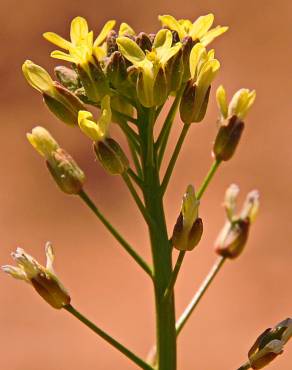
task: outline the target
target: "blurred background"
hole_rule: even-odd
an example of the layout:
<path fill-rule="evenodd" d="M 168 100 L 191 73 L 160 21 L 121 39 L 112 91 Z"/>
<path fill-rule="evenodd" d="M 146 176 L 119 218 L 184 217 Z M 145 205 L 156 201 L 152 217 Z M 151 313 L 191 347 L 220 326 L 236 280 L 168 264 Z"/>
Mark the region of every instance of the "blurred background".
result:
<path fill-rule="evenodd" d="M 204 220 L 205 232 L 200 246 L 187 256 L 177 283 L 177 314 L 181 313 L 214 261 L 213 242 L 224 222 L 223 198 L 226 187 L 233 182 L 240 185 L 242 197 L 251 189 L 258 188 L 261 194 L 261 210 L 252 230 L 248 246 L 240 258 L 227 263 L 179 338 L 178 353 L 179 370 L 234 370 L 244 362 L 251 344 L 263 330 L 292 315 L 291 277 L 292 249 L 291 210 L 292 206 L 291 143 L 291 40 L 292 4 L 290 0 L 255 0 L 236 1 L 228 0 L 140 1 L 134 0 L 82 1 L 3 0 L 1 8 L 1 56 L 0 63 L 2 87 L 0 91 L 2 152 L 0 158 L 1 177 L 0 210 L 0 265 L 11 263 L 10 252 L 20 245 L 43 262 L 45 241 L 51 240 L 57 253 L 56 270 L 71 294 L 73 304 L 92 320 L 139 354 L 144 357 L 153 343 L 154 333 L 154 311 L 151 285 L 147 278 L 78 198 L 61 193 L 48 174 L 43 162 L 27 142 L 25 134 L 39 123 L 48 128 L 61 145 L 73 155 L 87 175 L 86 189 L 104 213 L 146 259 L 150 258 L 147 231 L 121 179 L 106 174 L 95 161 L 89 141 L 76 129 L 71 129 L 56 120 L 42 103 L 40 95 L 28 86 L 21 73 L 21 65 L 25 59 L 30 59 L 52 71 L 56 62 L 48 56 L 54 47 L 41 38 L 44 31 L 54 31 L 68 38 L 70 20 L 77 15 L 86 16 L 92 29 L 97 33 L 108 19 L 129 22 L 136 31 L 154 32 L 160 27 L 156 17 L 163 13 L 194 20 L 201 15 L 214 12 L 216 24 L 229 25 L 231 30 L 212 44 L 223 66 L 214 85 L 208 113 L 203 123 L 193 125 L 180 157 L 165 200 L 169 231 L 175 222 L 184 190 L 189 183 L 199 186 L 211 163 L 211 149 L 216 130 L 217 109 L 214 99 L 215 87 L 223 82 L 230 96 L 241 87 L 257 89 L 257 100 L 248 118 L 244 135 L 235 157 L 220 168 L 201 203 L 201 215 Z M 105 370 L 121 369 L 134 370 L 135 366 L 64 311 L 53 310 L 27 285 L 0 274 L 0 346 L 1 368 L 8 370 L 58 370 L 62 369 Z M 292 347 L 290 343 L 283 355 L 270 365 L 270 369 L 291 369 Z M 177 119 L 170 144 L 170 151 L 183 124 Z M 121 137 L 114 127 L 112 136 Z"/>

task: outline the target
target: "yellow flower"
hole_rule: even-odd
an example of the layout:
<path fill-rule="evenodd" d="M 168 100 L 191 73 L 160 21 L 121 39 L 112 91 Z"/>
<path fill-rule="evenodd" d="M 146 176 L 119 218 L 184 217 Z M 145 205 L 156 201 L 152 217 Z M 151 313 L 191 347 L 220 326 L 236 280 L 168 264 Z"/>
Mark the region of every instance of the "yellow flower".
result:
<path fill-rule="evenodd" d="M 220 66 L 219 61 L 215 57 L 214 49 L 207 52 L 203 44 L 197 42 L 191 50 L 189 61 L 191 79 L 187 85 L 183 95 L 180 107 L 181 117 L 184 123 L 199 122 L 204 118 L 207 108 L 211 84 L 219 70 Z"/>
<path fill-rule="evenodd" d="M 137 95 L 142 105 L 149 107 L 160 104 L 159 95 L 167 96 L 167 83 L 165 73 L 165 68 L 166 64 L 182 47 L 181 43 L 178 43 L 172 46 L 173 40 L 171 32 L 169 30 L 163 29 L 157 33 L 153 43 L 153 47 L 151 52 L 148 51 L 144 52 L 134 41 L 127 37 L 120 37 L 116 40 L 120 51 L 126 59 L 130 61 L 137 69 L 139 72 L 137 84 Z M 159 86 L 160 91 L 154 89 Z M 158 96 L 156 99 L 155 94 L 156 92 Z"/>
<path fill-rule="evenodd" d="M 226 92 L 222 85 L 217 88 L 216 94 L 216 98 L 219 109 L 221 113 L 221 116 L 223 120 L 231 117 L 235 115 L 237 117 L 241 120 L 245 118 L 252 105 L 253 105 L 256 97 L 256 93 L 255 90 L 251 90 L 243 88 L 237 91 L 233 96 L 228 106 Z"/>
<path fill-rule="evenodd" d="M 79 111 L 78 120 L 79 126 L 83 133 L 90 138 L 95 142 L 99 141 L 103 141 L 107 136 L 110 122 L 112 117 L 110 103 L 110 97 L 107 95 L 102 99 L 101 104 L 101 115 L 98 121 L 96 123 L 93 119 L 93 115 L 90 112 L 82 110 L 83 111 Z"/>
<path fill-rule="evenodd" d="M 70 62 L 75 64 L 79 64 L 83 66 L 90 62 L 93 62 L 93 56 L 100 60 L 106 56 L 106 47 L 104 42 L 109 32 L 111 31 L 115 24 L 115 20 L 110 20 L 105 24 L 97 38 L 93 42 L 93 31 L 89 31 L 87 21 L 81 17 L 77 17 L 72 20 L 71 24 L 70 37 L 71 41 L 66 40 L 60 36 L 52 32 L 47 32 L 43 34 L 44 38 L 61 48 L 67 50 L 68 53 L 63 52 L 58 50 L 51 53 L 52 57 Z"/>
<path fill-rule="evenodd" d="M 28 254 L 21 248 L 17 248 L 16 252 L 12 253 L 12 258 L 17 262 L 17 267 L 9 265 L 2 266 L 2 270 L 17 279 L 23 280 L 32 285 L 39 294 L 53 307 L 57 309 L 60 309 L 71 303 L 69 295 L 55 274 L 53 267 L 54 255 L 53 249 L 51 244 L 47 242 L 45 249 L 47 260 L 46 267 L 43 266 L 36 261 L 33 257 Z"/>
<path fill-rule="evenodd" d="M 172 15 L 167 15 L 159 16 L 159 20 L 161 21 L 163 26 L 165 26 L 170 29 L 177 32 L 181 41 L 187 36 L 189 36 L 195 41 L 200 41 L 205 47 L 214 40 L 214 39 L 227 31 L 229 27 L 225 27 L 218 26 L 212 29 L 210 29 L 214 21 L 214 14 L 209 14 L 204 16 L 200 16 L 193 24 L 190 20 L 183 19 L 177 20 Z"/>

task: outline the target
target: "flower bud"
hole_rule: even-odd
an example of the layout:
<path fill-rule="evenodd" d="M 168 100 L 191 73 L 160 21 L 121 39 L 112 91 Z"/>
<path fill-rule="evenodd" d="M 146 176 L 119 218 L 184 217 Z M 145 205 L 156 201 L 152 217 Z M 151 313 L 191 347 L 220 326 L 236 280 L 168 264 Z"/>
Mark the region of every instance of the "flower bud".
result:
<path fill-rule="evenodd" d="M 38 153 L 47 159 L 49 158 L 52 152 L 56 151 L 59 147 L 59 145 L 47 130 L 42 127 L 38 126 L 34 128 L 33 127 L 32 133 L 27 133 L 27 138 L 32 146 L 38 151 Z"/>
<path fill-rule="evenodd" d="M 203 231 L 203 224 L 202 219 L 198 217 L 198 212 L 199 202 L 196 198 L 195 192 L 193 186 L 189 185 L 183 198 L 182 204 L 182 208 L 176 223 L 173 230 L 172 241 L 173 246 L 177 249 L 183 251 L 189 251 L 193 249 L 198 244 L 201 239 Z"/>
<path fill-rule="evenodd" d="M 251 91 L 247 89 L 241 89 L 235 93 L 229 104 L 228 113 L 229 117 L 230 116 L 236 115 L 239 119 L 244 119 L 254 102 L 256 97 L 256 92 L 253 90 Z"/>
<path fill-rule="evenodd" d="M 164 104 L 168 96 L 168 82 L 166 76 L 166 74 L 163 68 L 159 68 L 154 82 L 153 93 L 153 97 L 154 105 L 158 106 Z"/>
<path fill-rule="evenodd" d="M 227 220 L 215 243 L 215 252 L 223 257 L 233 259 L 239 256 L 242 252 L 247 242 L 251 223 L 254 221 L 259 207 L 259 195 L 257 191 L 251 191 L 247 196 L 241 211 L 239 215 L 236 212 L 236 202 L 239 192 L 239 188 L 233 184 L 226 191 L 224 204 L 227 215 Z"/>
<path fill-rule="evenodd" d="M 184 38 L 182 42 L 182 54 L 184 70 L 183 78 L 183 82 L 185 82 L 189 80 L 191 76 L 190 73 L 189 63 L 190 55 L 192 49 L 194 45 L 194 43 L 191 37 L 188 36 Z"/>
<path fill-rule="evenodd" d="M 32 130 L 32 133 L 28 133 L 27 137 L 32 146 L 46 159 L 46 163 L 48 168 L 56 183 L 62 191 L 68 194 L 78 194 L 82 189 L 85 179 L 85 175 L 70 155 L 64 150 L 60 148 L 58 144 L 50 134 L 48 131 L 41 127 L 37 127 Z"/>
<path fill-rule="evenodd" d="M 53 81 L 48 73 L 41 67 L 28 60 L 23 64 L 22 68 L 24 75 L 30 85 L 37 90 L 42 93 L 45 103 L 54 115 L 56 116 L 62 121 L 70 125 L 77 125 L 78 111 L 85 108 L 80 100 L 71 92 L 57 82 Z"/>
<path fill-rule="evenodd" d="M 98 60 L 93 63 L 89 62 L 86 66 L 86 68 L 80 65 L 77 65 L 78 74 L 85 90 L 87 96 L 90 101 L 95 102 L 99 102 L 105 95 L 109 93 L 109 87 L 107 79 L 102 69 Z"/>
<path fill-rule="evenodd" d="M 137 44 L 143 51 L 144 52 L 146 52 L 146 50 L 150 52 L 152 49 L 152 43 L 149 37 L 146 33 L 142 32 L 136 37 L 136 40 L 135 40 Z"/>
<path fill-rule="evenodd" d="M 248 352 L 249 364 L 252 369 L 260 369 L 266 366 L 272 361 L 279 355 L 283 353 L 284 346 L 288 342 L 292 335 L 292 319 L 288 318 L 278 324 L 274 328 L 265 330 L 257 339 L 254 344 Z"/>
<path fill-rule="evenodd" d="M 183 52 L 181 48 L 167 63 L 166 66 L 166 74 L 168 82 L 168 88 L 170 92 L 174 92 L 179 90 L 180 89 L 183 77 L 184 71 L 183 56 Z"/>
<path fill-rule="evenodd" d="M 189 124 L 193 122 L 198 122 L 202 121 L 206 113 L 207 108 L 209 100 L 210 91 L 211 87 L 209 86 L 208 90 L 207 90 L 203 100 L 199 102 L 197 98 L 198 92 L 198 88 L 195 84 L 194 86 L 191 81 L 189 81 L 183 93 L 180 105 L 180 115 L 182 120 L 185 124 Z"/>
<path fill-rule="evenodd" d="M 79 78 L 77 74 L 73 69 L 63 66 L 58 66 L 54 68 L 54 72 L 58 80 L 63 86 L 69 90 L 74 92 L 76 90 L 81 87 L 81 84 Z"/>
<path fill-rule="evenodd" d="M 112 54 L 118 50 L 118 46 L 117 45 L 116 40 L 118 36 L 116 32 L 117 31 L 111 30 L 108 34 L 106 39 L 107 51 L 107 56 L 111 56 Z"/>
<path fill-rule="evenodd" d="M 17 248 L 15 253 L 12 253 L 12 258 L 17 262 L 17 267 L 8 265 L 2 266 L 2 270 L 17 279 L 23 280 L 32 285 L 41 297 L 55 309 L 60 309 L 70 304 L 71 298 L 66 290 L 55 274 L 53 268 L 54 254 L 53 249 L 50 243 L 47 243 L 45 248 L 47 259 L 47 263 L 46 267 L 39 264 L 33 257 L 28 254 L 21 248 Z"/>
<path fill-rule="evenodd" d="M 109 173 L 113 175 L 121 175 L 127 170 L 129 166 L 129 162 L 126 156 L 123 151 L 119 145 L 114 139 L 110 138 L 106 138 L 105 140 L 94 143 L 94 149 L 97 157 L 99 161 L 105 170 Z"/>
<path fill-rule="evenodd" d="M 237 118 L 237 116 L 233 116 L 226 120 L 221 125 L 217 134 L 213 147 L 213 154 L 215 158 L 219 161 L 227 161 L 232 158 L 239 143 L 242 134 L 244 129 L 244 122 Z"/>
<path fill-rule="evenodd" d="M 83 172 L 71 156 L 63 149 L 59 148 L 51 154 L 50 158 L 47 161 L 47 166 L 50 172 L 60 189 L 64 192 L 68 194 L 78 194 L 82 189 L 85 180 L 85 176 Z"/>
<path fill-rule="evenodd" d="M 127 69 L 125 59 L 120 52 L 116 51 L 115 51 L 110 57 L 107 63 L 106 68 L 106 75 L 110 83 L 116 88 L 120 87 L 123 84 L 127 81 Z"/>
<path fill-rule="evenodd" d="M 55 90 L 55 94 L 53 98 L 50 94 L 43 93 L 44 101 L 52 113 L 58 118 L 65 123 L 72 126 L 76 126 L 78 123 L 78 114 L 79 110 L 83 110 L 85 108 L 83 104 L 79 99 L 79 98 L 60 84 L 57 82 L 53 83 Z"/>

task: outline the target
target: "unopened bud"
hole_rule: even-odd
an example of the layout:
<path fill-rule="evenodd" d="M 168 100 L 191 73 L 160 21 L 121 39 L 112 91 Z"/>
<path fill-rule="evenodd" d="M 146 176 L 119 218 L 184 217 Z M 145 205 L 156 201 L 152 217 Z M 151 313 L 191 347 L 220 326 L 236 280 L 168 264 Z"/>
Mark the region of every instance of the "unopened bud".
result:
<path fill-rule="evenodd" d="M 64 192 L 68 194 L 78 194 L 82 189 L 85 180 L 85 176 L 83 172 L 71 156 L 63 149 L 60 148 L 53 152 L 52 151 L 51 157 L 47 161 L 47 166 L 50 172 L 60 189 Z"/>
<path fill-rule="evenodd" d="M 117 88 L 118 87 L 125 83 L 127 79 L 127 68 L 125 59 L 119 51 L 115 51 L 110 57 L 107 63 L 106 68 L 106 75 L 108 79 L 113 86 Z"/>
<path fill-rule="evenodd" d="M 191 81 L 189 81 L 183 93 L 180 105 L 180 115 L 182 120 L 185 124 L 189 124 L 193 122 L 198 122 L 202 121 L 206 113 L 207 108 L 209 99 L 210 91 L 211 87 L 209 86 L 204 96 L 203 100 L 198 98 L 199 89 L 198 86 Z"/>
<path fill-rule="evenodd" d="M 194 45 L 194 43 L 191 37 L 188 36 L 184 38 L 184 39 L 182 42 L 182 52 L 183 63 L 184 69 L 183 82 L 185 82 L 189 80 L 191 76 L 190 74 L 189 61 L 191 51 Z"/>
<path fill-rule="evenodd" d="M 110 138 L 106 138 L 105 140 L 94 143 L 94 149 L 97 157 L 99 161 L 104 168 L 107 172 L 113 175 L 121 175 L 129 168 L 129 163 L 128 159 L 119 145 L 114 139 Z"/>
<path fill-rule="evenodd" d="M 167 63 L 166 66 L 166 74 L 168 82 L 169 91 L 172 92 L 178 91 L 180 89 L 183 78 L 184 71 L 183 56 L 183 52 L 181 48 Z"/>
<path fill-rule="evenodd" d="M 108 34 L 106 39 L 107 51 L 107 56 L 111 56 L 114 52 L 118 50 L 118 46 L 117 45 L 116 40 L 118 36 L 116 32 L 117 31 L 111 30 Z"/>
<path fill-rule="evenodd" d="M 168 82 L 166 76 L 166 74 L 163 68 L 159 68 L 154 82 L 153 93 L 153 104 L 157 106 L 162 105 L 166 101 L 168 94 Z"/>
<path fill-rule="evenodd" d="M 237 116 L 233 116 L 230 118 L 223 122 L 220 127 L 215 140 L 213 148 L 213 154 L 216 159 L 220 161 L 228 161 L 233 156 L 238 145 L 244 128 L 244 122 L 240 120 Z"/>
<path fill-rule="evenodd" d="M 77 125 L 78 111 L 84 109 L 82 102 L 71 92 L 59 83 L 52 80 L 49 74 L 41 67 L 28 60 L 22 66 L 23 73 L 29 84 L 37 90 L 42 93 L 45 103 L 54 115 L 64 122 L 70 125 Z"/>
<path fill-rule="evenodd" d="M 52 113 L 58 118 L 65 123 L 69 125 L 74 126 L 78 125 L 78 112 L 85 108 L 83 104 L 79 98 L 67 89 L 57 82 L 53 83 L 55 89 L 54 96 L 44 93 L 43 94 L 44 101 Z"/>
<path fill-rule="evenodd" d="M 81 87 L 80 79 L 79 78 L 77 74 L 73 69 L 63 66 L 56 66 L 54 70 L 56 76 L 59 82 L 65 87 L 71 91 L 75 92 L 74 91 Z"/>
<path fill-rule="evenodd" d="M 203 224 L 202 219 L 198 217 L 198 210 L 199 202 L 196 198 L 195 192 L 193 187 L 189 185 L 183 198 L 182 204 L 182 208 L 176 223 L 173 230 L 172 241 L 173 246 L 177 249 L 183 251 L 190 251 L 198 244 L 201 239 L 203 232 Z"/>
<path fill-rule="evenodd" d="M 152 43 L 149 37 L 146 33 L 142 32 L 136 37 L 136 40 L 135 40 L 138 45 L 143 51 L 144 52 L 153 50 L 152 49 Z"/>
<path fill-rule="evenodd" d="M 32 130 L 32 133 L 28 133 L 27 137 L 32 146 L 46 159 L 46 163 L 49 170 L 55 181 L 62 191 L 68 194 L 76 194 L 80 192 L 83 186 L 85 179 L 84 173 L 70 155 L 64 150 L 60 148 L 58 144 L 50 134 L 48 131 L 41 127 L 37 127 Z"/>
<path fill-rule="evenodd" d="M 248 352 L 249 364 L 252 369 L 262 369 L 272 361 L 279 355 L 283 353 L 284 346 L 290 339 L 292 335 L 292 319 L 288 318 L 281 322 L 274 327 L 266 330 L 259 336 L 254 344 Z"/>
<path fill-rule="evenodd" d="M 80 65 L 77 66 L 79 76 L 87 96 L 90 101 L 95 102 L 99 102 L 105 95 L 109 93 L 109 88 L 107 79 L 100 65 L 99 61 L 95 60 L 94 63 L 89 62 L 85 69 Z"/>

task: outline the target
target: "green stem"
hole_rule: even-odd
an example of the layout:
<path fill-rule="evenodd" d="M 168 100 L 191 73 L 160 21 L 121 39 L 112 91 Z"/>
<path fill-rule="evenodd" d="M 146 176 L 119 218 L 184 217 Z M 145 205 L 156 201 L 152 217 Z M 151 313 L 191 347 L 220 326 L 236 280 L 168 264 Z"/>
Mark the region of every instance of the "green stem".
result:
<path fill-rule="evenodd" d="M 127 172 L 128 174 L 132 179 L 139 187 L 141 190 L 143 185 L 143 180 L 130 168 L 128 168 Z"/>
<path fill-rule="evenodd" d="M 212 282 L 222 267 L 226 259 L 226 258 L 220 256 L 215 262 L 205 279 L 185 310 L 178 320 L 176 324 L 176 331 L 178 336 L 189 318 L 194 310 L 197 306 L 206 292 Z"/>
<path fill-rule="evenodd" d="M 162 196 L 165 192 L 168 184 L 172 173 L 179 154 L 183 143 L 190 126 L 189 124 L 184 124 L 184 125 L 178 140 L 171 158 L 165 174 L 162 183 L 161 188 L 161 190 Z"/>
<path fill-rule="evenodd" d="M 135 168 L 139 177 L 142 177 L 142 171 L 141 166 L 138 155 L 136 151 L 135 147 L 129 138 L 127 138 L 128 144 L 133 160 Z M 139 150 L 140 152 L 140 149 Z"/>
<path fill-rule="evenodd" d="M 196 195 L 197 199 L 201 199 L 202 196 L 206 190 L 209 184 L 216 172 L 221 162 L 220 160 L 215 160 L 211 166 L 211 167 L 207 175 L 203 181 L 203 182 Z"/>
<path fill-rule="evenodd" d="M 139 209 L 145 220 L 148 224 L 151 223 L 151 219 L 145 207 L 135 189 L 127 173 L 123 173 L 122 177 L 130 192 L 135 202 Z"/>
<path fill-rule="evenodd" d="M 162 370 L 176 370 L 176 342 L 174 297 L 170 296 L 166 301 L 164 298 L 164 293 L 170 280 L 172 272 L 171 250 L 168 238 L 159 180 L 159 172 L 157 165 L 156 151 L 153 152 L 154 160 L 149 160 L 149 147 L 153 142 L 153 132 L 151 124 L 151 134 L 149 127 L 152 119 L 149 114 L 140 117 L 140 140 L 142 147 L 142 160 L 144 179 L 143 193 L 146 207 L 153 222 L 148 226 L 151 243 L 153 262 L 153 267 L 156 310 L 156 329 L 157 369 Z"/>
<path fill-rule="evenodd" d="M 157 140 L 155 144 L 155 148 L 159 154 L 158 155 L 158 168 L 160 168 L 162 162 L 166 147 L 173 123 L 179 104 L 181 96 L 183 89 L 182 90 L 178 92 L 174 100 L 166 118 L 160 133 Z"/>
<path fill-rule="evenodd" d="M 64 307 L 64 308 L 75 317 L 89 328 L 98 335 L 127 357 L 127 358 L 131 360 L 142 369 L 147 370 L 153 370 L 153 369 L 150 365 L 145 362 L 131 351 L 124 346 L 105 332 L 89 320 L 79 312 L 71 305 L 68 305 Z"/>
<path fill-rule="evenodd" d="M 238 370 L 247 370 L 251 368 L 250 364 L 248 361 L 247 363 L 241 366 Z"/>
<path fill-rule="evenodd" d="M 167 299 L 171 293 L 172 295 L 173 293 L 173 289 L 177 279 L 178 275 L 179 272 L 186 253 L 186 251 L 180 251 L 179 255 L 177 259 L 176 264 L 173 270 L 171 278 L 168 286 L 164 294 L 164 299 Z"/>
<path fill-rule="evenodd" d="M 133 257 L 133 258 L 148 275 L 152 278 L 153 278 L 152 270 L 149 266 L 142 258 L 129 244 L 119 233 L 103 215 L 96 206 L 86 193 L 86 192 L 82 190 L 79 194 L 80 197 L 94 213 L 106 228 L 114 237 L 121 245 L 127 252 L 127 253 Z"/>

